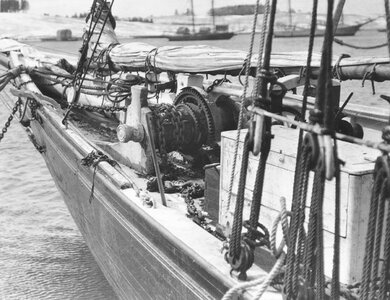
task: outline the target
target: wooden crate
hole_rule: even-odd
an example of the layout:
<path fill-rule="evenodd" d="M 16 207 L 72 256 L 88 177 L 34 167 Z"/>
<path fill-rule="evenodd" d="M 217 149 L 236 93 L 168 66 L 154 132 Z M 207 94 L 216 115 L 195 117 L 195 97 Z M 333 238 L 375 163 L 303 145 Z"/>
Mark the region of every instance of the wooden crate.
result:
<path fill-rule="evenodd" d="M 349 284 L 360 280 L 364 254 L 365 239 L 369 207 L 369 202 L 372 186 L 374 165 L 373 160 L 379 155 L 379 151 L 347 143 L 339 142 L 339 157 L 347 163 L 342 167 L 341 180 L 341 218 L 340 223 L 341 248 L 340 255 L 341 267 L 340 276 L 341 282 Z M 271 229 L 272 222 L 276 217 L 280 209 L 280 197 L 284 196 L 287 200 L 287 208 L 290 210 L 293 185 L 298 135 L 298 130 L 291 129 L 279 126 L 273 126 L 272 130 L 275 137 L 272 141 L 271 151 L 268 160 L 266 170 L 262 206 L 259 221 Z M 242 148 L 246 130 L 241 132 L 237 164 L 234 177 L 233 193 L 229 209 L 227 205 L 227 201 L 235 147 L 236 131 L 223 132 L 221 142 L 221 170 L 219 212 L 219 223 L 224 227 L 231 227 L 233 223 L 233 216 L 240 170 Z M 334 181 L 327 181 L 325 189 L 324 217 L 325 275 L 331 276 L 332 268 L 334 229 Z M 250 154 L 245 195 L 244 220 L 249 219 L 249 215 L 256 171 L 258 164 L 258 158 Z M 306 207 L 306 220 L 308 219 L 309 207 Z M 308 197 L 308 203 L 311 198 L 310 191 Z M 310 183 L 311 185 L 313 175 L 311 173 Z"/>

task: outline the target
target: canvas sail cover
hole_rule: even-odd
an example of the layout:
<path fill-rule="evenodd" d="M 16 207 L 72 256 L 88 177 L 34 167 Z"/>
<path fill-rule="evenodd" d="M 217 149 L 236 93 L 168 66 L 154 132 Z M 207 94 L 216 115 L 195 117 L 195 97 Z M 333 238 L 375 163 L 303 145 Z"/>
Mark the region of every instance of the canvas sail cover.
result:
<path fill-rule="evenodd" d="M 227 74 L 237 75 L 243 68 L 248 55 L 245 51 L 231 50 L 204 45 L 174 46 L 164 46 L 158 48 L 149 44 L 137 42 L 119 44 L 106 44 L 107 49 L 102 47 L 101 51 L 106 51 L 107 57 L 118 69 L 140 71 L 154 70 L 158 72 L 170 71 L 177 73 L 194 73 Z M 375 81 L 390 80 L 390 66 L 388 57 L 361 57 L 340 59 L 336 55 L 333 59 L 333 65 L 343 80 L 350 79 L 361 79 L 366 77 L 368 72 Z M 72 64 L 76 65 L 78 57 L 56 53 L 42 52 L 28 45 L 9 39 L 0 39 L 0 52 L 19 51 L 26 57 L 36 61 L 35 67 L 46 63 L 55 64 L 61 58 L 65 58 Z M 294 68 L 298 69 L 306 66 L 307 52 L 276 52 L 271 55 L 271 68 Z M 321 53 L 314 53 L 312 59 L 312 66 L 314 70 L 320 67 Z M 252 58 L 251 65 L 254 69 L 257 64 L 257 55 Z"/>
<path fill-rule="evenodd" d="M 157 71 L 165 71 L 195 73 L 211 73 L 220 72 L 222 73 L 232 71 L 241 70 L 247 56 L 244 51 L 234 50 L 228 50 L 216 47 L 203 45 L 181 46 L 165 46 L 157 48 L 147 44 L 139 43 L 126 43 L 114 47 L 109 53 L 109 57 L 114 64 L 120 68 L 129 70 L 134 69 L 138 70 L 153 69 Z"/>

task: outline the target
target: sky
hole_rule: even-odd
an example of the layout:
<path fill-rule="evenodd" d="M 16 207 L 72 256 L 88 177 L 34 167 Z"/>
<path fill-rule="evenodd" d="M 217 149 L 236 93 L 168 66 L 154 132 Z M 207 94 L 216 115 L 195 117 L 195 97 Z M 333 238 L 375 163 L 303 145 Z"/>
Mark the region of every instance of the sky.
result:
<path fill-rule="evenodd" d="M 190 7 L 190 0 L 115 0 L 113 8 L 113 14 L 122 17 L 129 17 L 140 16 L 144 17 L 151 16 L 172 15 L 176 8 L 179 12 L 183 12 Z M 56 14 L 65 16 L 89 11 L 93 0 L 29 0 L 30 4 L 30 12 L 39 14 L 48 13 L 52 15 Z M 380 15 L 384 14 L 384 0 L 347 0 L 343 11 L 347 14 L 359 14 L 367 17 Z M 211 0 L 194 0 L 194 10 L 196 14 L 203 15 L 211 8 Z M 312 0 L 291 0 L 292 8 L 297 11 L 307 12 L 311 10 Z M 215 7 L 231 5 L 246 4 L 255 4 L 256 0 L 215 0 Z M 278 0 L 278 10 L 287 11 L 288 4 L 288 0 Z M 326 0 L 320 0 L 319 8 L 320 12 L 326 12 Z M 264 0 L 259 2 L 264 3 Z"/>

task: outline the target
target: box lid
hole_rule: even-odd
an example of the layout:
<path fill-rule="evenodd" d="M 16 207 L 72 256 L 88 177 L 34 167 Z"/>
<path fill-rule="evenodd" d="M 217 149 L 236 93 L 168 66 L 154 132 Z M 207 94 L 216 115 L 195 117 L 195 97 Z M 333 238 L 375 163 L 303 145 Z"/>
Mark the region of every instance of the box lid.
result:
<path fill-rule="evenodd" d="M 358 145 L 341 141 L 339 141 L 338 146 L 339 158 L 346 163 L 341 167 L 341 171 L 348 173 L 351 175 L 360 175 L 373 173 L 375 160 L 381 153 L 379 150 L 373 149 Z M 289 128 L 279 125 L 274 125 L 272 128 L 272 133 L 274 136 L 271 143 L 271 151 L 295 158 L 296 158 L 298 140 L 299 130 Z M 222 132 L 222 137 L 228 139 L 235 140 L 237 135 L 237 130 L 229 131 Z M 248 129 L 243 129 L 240 134 L 240 143 L 243 143 Z"/>

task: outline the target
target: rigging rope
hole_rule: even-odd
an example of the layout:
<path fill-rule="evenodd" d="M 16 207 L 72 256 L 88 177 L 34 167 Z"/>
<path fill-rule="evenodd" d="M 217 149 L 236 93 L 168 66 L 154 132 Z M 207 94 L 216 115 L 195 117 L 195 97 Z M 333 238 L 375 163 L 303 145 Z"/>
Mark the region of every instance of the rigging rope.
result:
<path fill-rule="evenodd" d="M 93 57 L 96 51 L 98 45 L 106 23 L 108 19 L 112 20 L 111 13 L 111 9 L 113 5 L 115 0 L 112 1 L 109 7 L 107 7 L 107 0 L 94 0 L 89 17 L 91 18 L 87 37 L 84 41 L 82 46 L 80 58 L 75 72 L 73 81 L 72 82 L 75 89 L 75 93 L 66 113 L 65 114 L 62 123 L 65 124 L 68 116 L 71 110 L 73 105 L 78 101 L 80 94 L 82 85 L 86 77 L 90 65 Z M 104 10 L 108 9 L 108 10 L 103 22 L 102 27 L 100 31 L 90 58 L 87 63 L 87 65 L 84 70 L 84 64 L 87 57 L 87 52 L 89 43 L 94 33 L 96 27 Z M 100 5 L 97 18 L 94 24 L 93 29 L 92 27 L 95 11 Z"/>
<path fill-rule="evenodd" d="M 381 242 L 383 228 L 384 210 L 385 204 L 389 197 L 389 181 L 390 177 L 389 168 L 389 161 L 388 154 L 386 153 L 377 158 L 375 166 L 374 177 L 374 183 L 371 196 L 365 251 L 362 280 L 360 291 L 360 300 L 367 300 L 376 297 L 378 288 L 377 285 L 377 278 L 379 275 L 378 269 L 380 249 L 383 246 Z M 389 269 L 389 262 L 390 262 L 386 256 L 387 249 L 389 244 L 388 237 L 390 230 L 390 224 L 387 224 L 386 229 L 386 234 L 384 250 L 384 262 L 382 266 L 382 277 L 379 284 L 380 297 L 377 299 L 387 299 L 386 294 L 388 291 Z M 389 222 L 389 213 L 387 217 L 387 222 Z"/>
<path fill-rule="evenodd" d="M 287 266 L 284 291 L 288 299 L 304 298 L 309 299 L 324 299 L 325 294 L 323 231 L 323 207 L 325 179 L 331 180 L 336 175 L 335 224 L 334 260 L 332 287 L 332 299 L 339 299 L 339 286 L 338 280 L 339 242 L 339 182 L 337 150 L 332 144 L 330 137 L 335 135 L 333 122 L 335 104 L 332 100 L 331 61 L 333 33 L 332 15 L 333 9 L 333 0 L 328 0 L 327 22 L 317 89 L 317 94 L 314 111 L 312 111 L 310 119 L 312 123 L 322 125 L 324 135 L 319 136 L 312 134 L 306 134 L 305 140 L 302 146 L 301 156 L 297 161 L 294 185 L 290 242 L 287 255 Z M 314 168 L 314 175 L 307 236 L 305 238 L 303 229 L 307 192 L 309 171 Z M 315 12 L 317 3 L 313 3 L 313 17 L 317 18 Z"/>
<path fill-rule="evenodd" d="M 301 162 L 300 164 L 296 164 L 294 176 L 294 186 L 292 198 L 293 199 L 291 209 L 293 216 L 294 223 L 292 223 L 290 237 L 290 248 L 287 254 L 287 262 L 286 271 L 287 273 L 285 285 L 285 293 L 291 296 L 297 294 L 297 279 L 295 275 L 299 269 L 299 264 L 297 264 L 301 259 L 300 255 L 301 253 L 300 249 L 303 245 L 304 237 L 303 223 L 305 218 L 304 214 L 304 210 L 306 203 L 308 172 L 303 170 L 309 170 L 309 163 L 312 158 L 308 156 L 312 154 L 310 149 L 306 149 L 306 144 L 303 148 L 303 130 L 300 129 L 298 140 L 297 155 L 297 162 Z M 311 24 L 309 40 L 307 61 L 306 64 L 305 81 L 303 93 L 303 98 L 301 110 L 301 121 L 305 122 L 305 118 L 307 107 L 308 91 L 309 91 L 311 72 L 311 62 L 314 44 L 314 40 L 317 21 L 318 0 L 313 1 Z"/>
<path fill-rule="evenodd" d="M 243 209 L 245 198 L 245 188 L 249 155 L 249 151 L 253 146 L 253 130 L 249 131 L 245 138 L 242 160 L 239 184 L 229 249 L 225 256 L 226 261 L 231 265 L 232 269 L 239 272 L 239 279 L 246 280 L 246 271 L 252 266 L 254 258 L 254 250 L 256 246 L 261 246 L 268 245 L 269 234 L 266 228 L 258 222 L 260 210 L 266 162 L 270 148 L 271 130 L 271 120 L 268 118 L 259 118 L 258 122 L 264 130 L 258 131 L 259 137 L 255 137 L 255 141 L 257 138 L 264 139 L 260 150 L 262 151 L 256 176 L 255 188 L 253 194 L 250 217 L 249 221 L 244 222 L 244 226 L 248 229 L 247 233 L 241 238 L 242 228 Z M 270 81 L 275 77 L 271 77 L 269 73 L 269 66 L 272 43 L 273 27 L 276 11 L 277 0 L 273 0 L 270 12 L 270 22 L 267 33 L 267 40 L 265 46 L 265 53 L 263 61 L 263 67 L 258 75 L 256 84 L 259 88 L 260 97 L 255 99 L 255 105 L 260 106 L 264 105 L 268 107 L 270 102 L 268 98 L 268 83 L 271 82 L 271 89 L 273 82 Z M 262 57 L 263 49 L 258 49 Z M 263 232 L 258 231 L 259 227 Z"/>
<path fill-rule="evenodd" d="M 389 0 L 384 0 L 385 9 L 386 19 L 386 24 L 387 42 L 389 54 L 390 57 L 390 13 Z"/>
<path fill-rule="evenodd" d="M 283 250 L 284 245 L 288 244 L 288 236 L 289 226 L 287 218 L 292 215 L 286 208 L 285 197 L 280 199 L 281 205 L 281 210 L 279 214 L 273 223 L 272 228 L 270 240 L 271 242 L 273 253 L 277 260 L 270 272 L 266 275 L 261 276 L 251 281 L 239 283 L 228 290 L 223 297 L 222 300 L 231 300 L 236 299 L 237 294 L 249 288 L 256 288 L 253 290 L 254 294 L 253 299 L 260 299 L 268 288 L 277 275 L 278 275 L 282 272 L 286 256 L 286 254 Z M 283 239 L 279 247 L 276 247 L 276 241 L 277 227 L 280 222 L 282 223 L 283 235 Z"/>
<path fill-rule="evenodd" d="M 355 45 L 351 44 L 337 38 L 334 38 L 334 42 L 340 45 L 349 47 L 355 49 L 361 49 L 365 50 L 381 48 L 388 45 L 387 41 L 386 43 L 385 43 L 369 46 L 365 46 Z"/>
<path fill-rule="evenodd" d="M 265 132 L 262 136 L 262 147 L 256 174 L 252 199 L 249 222 L 247 222 L 247 227 L 248 231 L 246 235 L 247 239 L 247 242 L 252 241 L 258 241 L 257 247 L 258 246 L 268 245 L 268 241 L 264 239 L 268 232 L 264 232 L 265 236 L 259 235 L 257 228 L 263 226 L 258 222 L 260 211 L 263 191 L 265 170 L 271 144 L 271 118 L 264 118 Z M 272 4 L 271 12 L 269 2 L 267 1 L 261 36 L 256 73 L 256 78 L 255 87 L 253 91 L 254 99 L 258 99 L 259 95 L 263 98 L 266 109 L 269 110 L 269 103 L 266 103 L 268 94 L 267 90 L 265 94 L 260 94 L 262 85 L 267 85 L 269 78 L 262 76 L 264 75 L 263 68 L 263 61 L 269 60 L 266 53 L 264 59 L 263 57 L 264 47 L 271 47 L 269 39 L 265 46 L 265 40 L 267 29 L 268 14 L 272 14 L 272 9 L 276 10 L 276 2 Z M 270 21 L 270 27 L 272 22 L 272 15 Z M 272 83 L 270 89 L 272 91 Z"/>
<path fill-rule="evenodd" d="M 256 1 L 256 2 L 251 34 L 250 45 L 245 65 L 245 82 L 242 95 L 240 99 L 240 105 L 239 118 L 237 128 L 236 142 L 235 144 L 233 160 L 232 165 L 232 170 L 229 185 L 229 189 L 227 203 L 227 212 L 231 211 L 230 210 L 231 199 L 233 190 L 233 184 L 235 176 L 236 165 L 237 163 L 238 149 L 240 142 L 240 138 L 241 130 L 243 126 L 244 113 L 245 109 L 244 103 L 247 95 L 247 90 L 249 85 L 250 65 L 252 57 L 256 28 L 259 6 L 259 0 Z M 267 0 L 266 4 L 269 4 L 269 0 Z"/>

